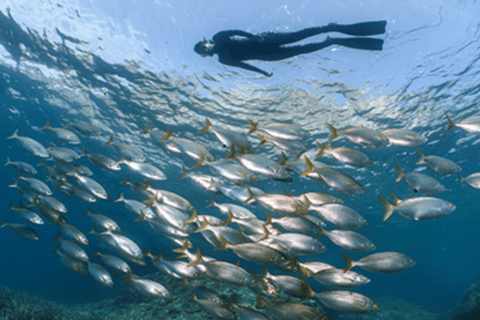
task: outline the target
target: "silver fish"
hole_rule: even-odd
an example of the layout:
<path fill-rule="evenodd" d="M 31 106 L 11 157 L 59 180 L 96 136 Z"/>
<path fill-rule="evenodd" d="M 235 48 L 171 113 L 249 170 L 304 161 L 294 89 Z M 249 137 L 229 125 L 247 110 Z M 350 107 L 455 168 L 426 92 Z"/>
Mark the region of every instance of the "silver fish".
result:
<path fill-rule="evenodd" d="M 212 154 L 203 146 L 195 142 L 188 139 L 182 138 L 173 137 L 172 131 L 169 125 L 167 133 L 164 137 L 159 140 L 162 141 L 166 141 L 170 140 L 173 147 L 177 149 L 182 153 L 186 155 L 191 159 L 198 162 L 200 159 L 200 151 L 204 155 L 206 159 L 210 161 L 214 161 Z"/>
<path fill-rule="evenodd" d="M 58 245 L 56 249 L 51 253 L 57 254 L 59 257 L 62 264 L 66 266 L 69 270 L 75 273 L 82 275 L 87 275 L 90 273 L 89 272 L 86 266 L 82 262 L 72 258 L 68 255 L 60 251 L 60 245 Z"/>
<path fill-rule="evenodd" d="M 337 160 L 350 166 L 360 168 L 364 168 L 373 166 L 373 162 L 367 155 L 362 152 L 358 150 L 345 147 L 341 147 L 331 148 L 329 142 L 325 147 L 317 141 L 316 143 L 319 150 L 315 158 L 318 158 L 325 154 L 333 157 Z"/>
<path fill-rule="evenodd" d="M 311 286 L 305 281 L 295 277 L 287 275 L 272 275 L 266 267 L 264 272 L 262 276 L 263 277 L 273 282 L 276 287 L 281 291 L 291 296 L 305 300 L 310 298 L 314 292 Z"/>
<path fill-rule="evenodd" d="M 31 138 L 22 136 L 18 136 L 18 130 L 17 128 L 13 134 L 6 139 L 16 139 L 19 146 L 22 148 L 30 155 L 41 158 L 46 158 L 50 157 L 50 155 L 46 148 L 38 142 Z"/>
<path fill-rule="evenodd" d="M 257 133 L 256 135 L 257 135 L 261 140 L 257 147 L 259 147 L 263 145 L 268 142 L 272 143 L 275 147 L 281 150 L 288 152 L 288 153 L 299 154 L 305 151 L 306 147 L 303 145 L 301 141 L 295 140 L 288 140 L 280 139 L 268 136 L 267 137 Z"/>
<path fill-rule="evenodd" d="M 106 156 L 101 154 L 88 154 L 85 147 L 83 147 L 83 151 L 80 155 L 82 158 L 82 156 L 86 156 L 92 164 L 93 164 L 103 169 L 113 171 L 117 171 L 121 170 L 121 167 L 118 162 L 109 157 Z"/>
<path fill-rule="evenodd" d="M 32 175 L 36 174 L 37 172 L 34 167 L 27 163 L 20 161 L 10 161 L 10 159 L 11 158 L 7 157 L 7 161 L 5 165 L 6 166 L 11 165 L 14 169 L 18 171 L 19 174 L 23 174 Z"/>
<path fill-rule="evenodd" d="M 198 299 L 196 296 L 195 291 L 193 297 L 189 302 L 196 302 L 201 308 L 203 310 L 207 313 L 214 319 L 222 320 L 231 319 L 235 319 L 235 316 L 231 310 L 230 312 L 229 306 L 224 304 L 223 303 L 208 299 Z"/>
<path fill-rule="evenodd" d="M 133 274 L 126 274 L 124 282 L 128 282 L 133 290 L 147 298 L 171 298 L 171 295 L 165 287 L 159 283 L 151 280 L 141 278 Z"/>
<path fill-rule="evenodd" d="M 441 174 L 447 175 L 455 173 L 459 173 L 461 170 L 460 166 L 454 162 L 448 159 L 438 156 L 432 155 L 424 156 L 424 155 L 419 147 L 416 147 L 420 155 L 420 159 L 418 164 L 426 163 L 429 168 Z"/>
<path fill-rule="evenodd" d="M 231 148 L 232 143 L 234 145 L 236 150 L 238 150 L 243 153 L 249 151 L 247 150 L 252 150 L 252 146 L 248 140 L 246 134 L 217 127 L 212 125 L 208 117 L 205 121 L 205 126 L 202 130 L 198 132 L 199 134 L 207 132 L 212 132 L 216 137 L 222 144 L 225 148 Z"/>
<path fill-rule="evenodd" d="M 248 187 L 249 194 L 249 198 L 244 202 L 247 203 L 250 199 L 255 199 L 256 203 L 267 209 L 282 215 L 296 215 L 301 214 L 307 212 L 310 205 L 309 201 L 302 202 L 298 200 L 294 197 L 288 195 L 278 194 L 269 194 L 255 195 L 253 191 Z"/>
<path fill-rule="evenodd" d="M 438 181 L 434 178 L 422 173 L 413 171 L 407 173 L 403 173 L 400 167 L 396 161 L 395 163 L 398 174 L 396 179 L 396 183 L 404 179 L 410 187 L 419 192 L 425 194 L 436 194 L 445 191 L 445 187 Z"/>
<path fill-rule="evenodd" d="M 37 179 L 24 177 L 20 175 L 16 178 L 16 181 L 14 185 L 9 185 L 9 187 L 14 188 L 16 188 L 19 180 L 22 180 L 25 184 L 27 188 L 41 195 L 48 195 L 46 196 L 52 195 L 52 192 L 48 186 L 43 182 Z"/>
<path fill-rule="evenodd" d="M 267 219 L 263 224 L 266 225 L 273 223 L 278 225 L 288 232 L 298 233 L 305 234 L 312 234 L 318 231 L 317 227 L 314 223 L 309 220 L 305 219 L 301 216 L 296 217 L 294 216 L 289 216 L 274 218 L 267 212 L 265 212 Z"/>
<path fill-rule="evenodd" d="M 266 308 L 273 317 L 278 320 L 306 319 L 311 320 L 328 320 L 327 316 L 321 311 L 310 306 L 292 302 L 276 301 L 266 304 L 261 295 L 257 295 L 257 308 Z"/>
<path fill-rule="evenodd" d="M 375 245 L 366 237 L 356 232 L 348 230 L 344 230 L 340 229 L 328 231 L 319 226 L 320 230 L 319 235 L 325 235 L 336 245 L 345 249 L 356 252 L 368 252 L 372 251 L 376 249 Z"/>
<path fill-rule="evenodd" d="M 310 206 L 309 210 L 313 211 L 317 214 L 323 219 L 339 227 L 347 229 L 356 229 L 366 227 L 367 223 L 366 219 L 353 209 L 349 207 L 342 204 L 336 203 L 332 203 L 319 206 Z"/>
<path fill-rule="evenodd" d="M 390 144 L 395 146 L 410 147 L 417 146 L 423 144 L 427 141 L 426 137 L 414 131 L 406 129 L 387 129 L 380 132 L 385 136 L 386 136 Z"/>
<path fill-rule="evenodd" d="M 367 297 L 358 293 L 349 291 L 341 290 L 330 290 L 316 293 L 315 297 L 327 307 L 342 312 L 354 314 L 363 314 L 367 313 L 376 312 L 380 310 L 380 308 L 374 301 Z"/>
<path fill-rule="evenodd" d="M 166 175 L 162 171 L 151 164 L 146 162 L 130 161 L 125 158 L 121 158 L 123 159 L 117 162 L 119 164 L 126 164 L 132 172 L 134 172 L 142 176 L 142 177 L 157 181 L 167 180 Z"/>
<path fill-rule="evenodd" d="M 58 190 L 67 196 L 83 202 L 88 202 L 92 203 L 97 201 L 97 198 L 93 195 L 82 188 L 76 185 L 72 185 L 68 183 L 61 183 L 58 188 Z"/>
<path fill-rule="evenodd" d="M 78 183 L 79 183 L 79 186 L 96 197 L 102 200 L 108 201 L 112 201 L 109 195 L 101 185 L 97 182 L 91 178 L 84 176 L 81 175 L 75 172 L 73 173 L 66 174 L 72 176 L 76 178 Z"/>
<path fill-rule="evenodd" d="M 466 183 L 470 186 L 476 189 L 480 189 L 480 173 L 474 173 L 469 175 L 466 177 L 462 177 L 459 173 L 458 175 L 461 183 Z"/>
<path fill-rule="evenodd" d="M 415 265 L 415 261 L 409 257 L 403 254 L 394 252 L 382 252 L 369 255 L 364 257 L 357 261 L 350 259 L 346 254 L 342 252 L 343 257 L 346 263 L 344 270 L 344 272 L 349 271 L 352 267 L 358 266 L 365 270 L 370 272 L 385 273 L 395 273 L 403 271 L 414 266 Z"/>
<path fill-rule="evenodd" d="M 32 210 L 28 208 L 23 206 L 21 201 L 20 199 L 18 207 L 14 207 L 12 202 L 10 202 L 10 205 L 6 212 L 10 211 L 14 211 L 18 217 L 25 221 L 26 222 L 36 225 L 43 225 L 44 223 L 43 219 L 35 212 Z"/>
<path fill-rule="evenodd" d="M 370 279 L 356 272 L 350 270 L 345 272 L 341 269 L 331 267 L 309 275 L 305 275 L 305 277 L 311 277 L 321 284 L 345 289 L 358 287 L 366 284 L 370 283 Z"/>
<path fill-rule="evenodd" d="M 65 205 L 57 199 L 49 196 L 40 195 L 38 196 L 37 196 L 35 200 L 35 204 L 38 204 L 50 207 L 55 210 L 62 213 L 67 213 L 68 211 Z"/>
<path fill-rule="evenodd" d="M 379 200 L 384 208 L 383 221 L 385 221 L 391 216 L 393 212 L 397 212 L 405 218 L 416 221 L 421 220 L 428 220 L 437 219 L 451 213 L 456 210 L 456 206 L 449 202 L 441 199 L 430 197 L 414 197 L 403 200 L 398 199 L 392 192 L 395 201 L 392 205 L 385 199 L 379 195 L 378 196 Z"/>
<path fill-rule="evenodd" d="M 254 193 L 257 196 L 264 194 L 264 192 L 258 188 L 238 185 L 226 184 L 222 184 L 217 186 L 220 192 L 231 199 L 243 203 L 255 205 L 257 202 L 255 198 L 251 198 L 249 194 L 250 191 Z"/>
<path fill-rule="evenodd" d="M 92 221 L 96 227 L 99 227 L 104 230 L 110 230 L 120 232 L 120 228 L 116 222 L 110 218 L 100 214 L 93 214 L 91 210 L 91 207 L 89 206 L 86 213 L 82 214 L 85 216 L 88 216 Z"/>
<path fill-rule="evenodd" d="M 71 240 L 72 240 L 80 244 L 87 245 L 89 245 L 89 241 L 85 234 L 75 227 L 71 225 L 67 224 L 61 224 L 61 230 L 63 235 Z"/>
<path fill-rule="evenodd" d="M 269 235 L 269 237 L 279 244 L 287 249 L 289 257 L 290 256 L 311 255 L 326 252 L 327 248 L 320 242 L 314 238 L 306 235 L 295 233 L 284 233 L 279 235 Z"/>
<path fill-rule="evenodd" d="M 27 226 L 21 224 L 15 223 L 8 223 L 6 218 L 4 218 L 4 222 L 0 227 L 0 228 L 7 227 L 15 234 L 23 239 L 31 241 L 35 241 L 39 239 L 39 238 L 35 231 L 31 228 Z"/>
<path fill-rule="evenodd" d="M 302 128 L 301 126 L 293 124 L 275 123 L 270 123 L 265 125 L 259 126 L 251 120 L 247 119 L 248 123 L 250 124 L 251 128 L 247 135 L 249 135 L 259 130 L 263 131 L 272 137 L 285 140 L 305 140 L 310 137 L 310 133 Z"/>
<path fill-rule="evenodd" d="M 208 166 L 211 170 L 213 172 L 227 179 L 233 183 L 237 183 L 242 184 L 256 182 L 258 181 L 258 178 L 251 172 L 243 166 L 233 161 L 229 160 L 210 162 L 206 162 L 203 153 L 200 153 L 199 156 L 200 157 L 199 162 L 191 167 L 194 169 L 204 165 Z"/>
<path fill-rule="evenodd" d="M 244 167 L 253 172 L 266 177 L 271 178 L 278 181 L 287 182 L 292 182 L 293 180 L 291 176 L 287 172 L 280 164 L 267 157 L 262 155 L 250 154 L 243 154 L 236 157 Z"/>
<path fill-rule="evenodd" d="M 146 265 L 144 260 L 142 251 L 136 243 L 127 237 L 113 232 L 109 228 L 109 230 L 102 232 L 101 234 L 110 236 L 114 240 L 115 244 L 115 248 L 120 255 L 126 259 L 130 261 L 139 265 L 145 266 Z"/>
<path fill-rule="evenodd" d="M 43 127 L 39 129 L 42 130 L 50 130 L 54 136 L 60 140 L 65 143 L 72 144 L 80 144 L 80 140 L 78 136 L 74 133 L 64 128 L 55 128 L 51 127 L 50 122 L 50 120 L 47 120 L 47 124 Z"/>
<path fill-rule="evenodd" d="M 207 206 L 207 208 L 214 207 L 218 208 L 223 215 L 227 215 L 228 217 L 229 210 L 235 218 L 240 219 L 255 219 L 257 218 L 255 214 L 253 213 L 248 209 L 242 206 L 234 204 L 226 203 L 220 203 L 216 202 L 214 197 L 212 195 L 212 199 L 211 203 Z"/>
<path fill-rule="evenodd" d="M 375 148 L 384 146 L 388 145 L 389 142 L 387 137 L 381 133 L 375 130 L 362 127 L 352 127 L 342 130 L 338 130 L 328 123 L 326 123 L 330 130 L 331 130 L 332 136 L 329 140 L 329 143 L 338 137 L 338 136 L 342 136 L 354 143 L 359 144 L 365 147 L 370 148 Z"/>
<path fill-rule="evenodd" d="M 100 134 L 101 130 L 96 126 L 91 124 L 85 123 L 79 123 L 73 124 L 70 119 L 67 119 L 67 124 L 64 129 L 68 129 L 69 127 L 73 127 L 76 131 L 84 135 L 89 136 L 95 136 Z"/>
<path fill-rule="evenodd" d="M 97 250 L 92 254 L 89 255 L 92 256 L 100 256 L 101 260 L 108 266 L 115 270 L 116 271 L 127 274 L 132 272 L 131 269 L 127 263 L 123 260 L 115 256 L 101 253 L 99 248 L 97 246 Z"/>
<path fill-rule="evenodd" d="M 145 162 L 146 158 L 144 154 L 140 149 L 135 146 L 127 144 L 114 142 L 113 135 L 114 134 L 112 134 L 109 139 L 106 143 L 101 146 L 105 146 L 104 147 L 112 145 L 114 146 L 115 150 L 120 156 L 124 157 L 128 160 L 140 162 Z"/>
<path fill-rule="evenodd" d="M 55 238 L 51 240 L 52 242 L 59 241 L 61 250 L 65 253 L 72 258 L 82 262 L 88 262 L 89 260 L 88 256 L 84 250 L 78 245 L 70 240 L 66 240 L 61 238 L 61 233 L 60 230 Z"/>
<path fill-rule="evenodd" d="M 113 289 L 114 285 L 111 275 L 103 267 L 96 263 L 92 262 L 87 262 L 89 274 L 90 273 L 96 282 L 102 285 Z"/>
<path fill-rule="evenodd" d="M 152 219 L 156 217 L 155 213 L 145 204 L 139 201 L 138 201 L 131 199 L 126 199 L 124 198 L 124 194 L 123 191 L 119 199 L 115 200 L 115 202 L 123 202 L 125 206 L 126 209 L 132 213 L 135 214 L 136 218 L 137 219 L 144 216 L 148 219 Z"/>

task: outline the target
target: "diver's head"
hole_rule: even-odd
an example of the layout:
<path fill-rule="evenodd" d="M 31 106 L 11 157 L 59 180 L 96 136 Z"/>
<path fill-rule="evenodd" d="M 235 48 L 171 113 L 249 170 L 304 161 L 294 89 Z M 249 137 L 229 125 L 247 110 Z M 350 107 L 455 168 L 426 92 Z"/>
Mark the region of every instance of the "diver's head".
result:
<path fill-rule="evenodd" d="M 211 42 L 204 39 L 203 41 L 197 43 L 194 48 L 194 51 L 199 54 L 203 57 L 209 56 L 213 56 L 214 54 L 214 43 Z"/>

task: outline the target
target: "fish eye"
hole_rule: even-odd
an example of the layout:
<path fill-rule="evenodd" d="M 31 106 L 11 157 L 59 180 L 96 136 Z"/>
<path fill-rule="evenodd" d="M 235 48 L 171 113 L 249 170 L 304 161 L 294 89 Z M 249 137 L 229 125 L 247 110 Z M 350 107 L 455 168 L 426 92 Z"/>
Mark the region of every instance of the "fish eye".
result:
<path fill-rule="evenodd" d="M 365 247 L 365 243 L 364 244 L 363 242 L 362 247 Z"/>
<path fill-rule="evenodd" d="M 365 281 L 368 279 L 366 277 L 361 277 L 363 278 L 360 280 Z"/>
<path fill-rule="evenodd" d="M 376 246 L 372 243 L 370 246 L 371 246 L 372 248 Z"/>
<path fill-rule="evenodd" d="M 251 283 L 255 283 L 256 282 L 254 278 L 253 280 L 252 278 Z"/>
<path fill-rule="evenodd" d="M 322 246 L 321 249 L 326 249 L 326 247 L 324 246 Z"/>
<path fill-rule="evenodd" d="M 412 263 L 415 261 L 412 259 L 410 259 L 409 262 Z"/>
<path fill-rule="evenodd" d="M 443 188 L 444 188 L 444 185 L 439 185 Z"/>
<path fill-rule="evenodd" d="M 451 207 L 454 205 L 450 203 L 449 202 L 448 206 Z"/>
<path fill-rule="evenodd" d="M 378 305 L 377 304 L 373 304 L 373 308 L 378 308 Z"/>

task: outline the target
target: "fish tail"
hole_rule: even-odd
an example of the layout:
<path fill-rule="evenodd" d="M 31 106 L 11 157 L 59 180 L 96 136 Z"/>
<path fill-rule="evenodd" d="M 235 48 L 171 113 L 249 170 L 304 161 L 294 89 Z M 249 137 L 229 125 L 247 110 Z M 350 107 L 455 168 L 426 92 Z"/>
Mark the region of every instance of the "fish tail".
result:
<path fill-rule="evenodd" d="M 259 144 L 256 146 L 259 147 L 266 143 L 267 141 L 266 137 L 260 134 L 256 133 L 256 137 L 257 135 L 261 140 Z"/>
<path fill-rule="evenodd" d="M 4 166 L 8 166 L 11 162 L 9 158 L 10 157 L 7 157 L 7 161 Z"/>
<path fill-rule="evenodd" d="M 262 225 L 264 228 L 268 225 L 272 223 L 272 216 L 266 211 L 264 211 L 266 217 L 266 221 L 262 223 Z"/>
<path fill-rule="evenodd" d="M 379 195 L 377 195 L 378 198 L 380 202 L 384 208 L 383 217 L 383 221 L 386 221 L 393 213 L 393 207 L 386 199 Z"/>
<path fill-rule="evenodd" d="M 194 223 L 197 219 L 198 215 L 196 210 L 194 209 L 193 208 L 193 212 L 191 216 L 184 221 L 183 221 L 182 225 L 183 225 L 190 223 Z"/>
<path fill-rule="evenodd" d="M 188 176 L 188 172 L 185 166 L 183 166 L 182 169 L 182 175 L 179 179 L 178 177 L 178 180 L 181 180 L 187 177 Z"/>
<path fill-rule="evenodd" d="M 118 184 L 126 185 L 130 183 L 131 181 L 130 182 L 130 177 L 128 173 L 127 176 L 125 180 L 125 181 L 118 182 L 120 183 Z"/>
<path fill-rule="evenodd" d="M 160 142 L 163 141 L 166 141 L 170 139 L 173 135 L 172 130 L 170 125 L 167 130 L 167 132 L 165 136 L 157 140 Z"/>
<path fill-rule="evenodd" d="M 394 200 L 394 205 L 397 205 L 401 203 L 402 201 L 392 192 L 390 192 L 390 193 Z"/>
<path fill-rule="evenodd" d="M 228 211 L 228 218 L 221 224 L 224 226 L 228 225 L 228 224 L 232 223 L 234 217 L 232 212 L 230 208 Z"/>
<path fill-rule="evenodd" d="M 67 118 L 67 123 L 64 128 L 65 129 L 71 128 L 70 127 L 74 124 L 72 123 L 70 118 Z"/>
<path fill-rule="evenodd" d="M 465 181 L 465 179 L 460 175 L 461 174 L 457 172 L 457 174 L 459 178 L 461 184 L 463 184 Z"/>
<path fill-rule="evenodd" d="M 307 176 L 309 174 L 315 171 L 315 167 L 307 156 L 304 156 L 304 160 L 307 167 L 301 175 L 301 177 Z"/>
<path fill-rule="evenodd" d="M 257 301 L 256 308 L 260 309 L 264 308 L 265 305 L 267 305 L 264 300 L 262 296 L 260 295 L 257 296 Z"/>
<path fill-rule="evenodd" d="M 219 233 L 217 239 L 219 242 L 219 246 L 218 246 L 212 250 L 215 251 L 225 250 L 228 249 L 228 243 L 224 236 L 223 235 Z"/>
<path fill-rule="evenodd" d="M 154 263 L 160 262 L 163 258 L 163 252 L 160 248 L 158 252 L 155 256 L 151 254 L 151 253 L 150 251 L 150 255 L 152 259 L 152 262 L 156 262 Z"/>
<path fill-rule="evenodd" d="M 312 204 L 307 196 L 304 193 L 303 197 L 303 201 L 301 200 L 298 201 L 302 204 L 297 212 L 298 215 L 301 215 L 307 213 L 310 209 L 310 207 Z"/>
<path fill-rule="evenodd" d="M 140 135 L 144 135 L 148 133 L 149 132 L 151 128 L 151 124 L 149 120 L 147 123 L 147 124 L 146 128 L 141 132 L 140 131 Z"/>
<path fill-rule="evenodd" d="M 18 127 L 13 134 L 11 136 L 7 137 L 7 141 L 9 139 L 12 139 L 18 137 Z"/>
<path fill-rule="evenodd" d="M 205 161 L 206 161 L 205 156 L 201 150 L 199 153 L 199 159 L 197 163 L 190 168 L 195 169 L 204 165 Z"/>
<path fill-rule="evenodd" d="M 50 253 L 54 254 L 58 254 L 62 251 L 60 249 L 60 244 L 59 246 L 58 244 L 55 250 Z"/>
<path fill-rule="evenodd" d="M 84 213 L 83 216 L 87 216 L 91 214 L 92 213 L 91 208 L 91 206 L 88 206 L 87 212 Z"/>
<path fill-rule="evenodd" d="M 188 239 L 185 239 L 185 240 L 180 248 L 174 249 L 172 249 L 172 251 L 177 253 L 181 253 L 182 255 L 177 258 L 181 258 L 186 257 L 185 252 L 187 249 L 191 247 L 191 244 Z"/>
<path fill-rule="evenodd" d="M 236 152 L 234 143 L 232 143 L 230 149 L 230 151 L 225 158 L 225 160 L 227 160 L 235 158 L 235 156 Z"/>
<path fill-rule="evenodd" d="M 311 276 L 311 272 L 308 269 L 301 265 L 299 265 L 300 271 L 301 269 L 302 275 L 298 278 L 302 280 L 310 277 Z"/>
<path fill-rule="evenodd" d="M 424 163 L 425 159 L 424 155 L 420 148 L 417 146 L 416 145 L 417 150 L 419 153 L 420 158 L 417 164 L 421 164 Z"/>
<path fill-rule="evenodd" d="M 44 157 L 41 162 L 37 164 L 37 167 L 41 167 L 44 166 L 42 167 L 46 166 L 46 160 Z"/>
<path fill-rule="evenodd" d="M 12 185 L 8 185 L 9 188 L 17 188 L 18 186 L 18 178 L 15 178 L 16 180 L 14 184 Z"/>
<path fill-rule="evenodd" d="M 82 153 L 81 151 L 80 157 L 87 156 L 88 154 L 85 146 L 83 146 Z"/>
<path fill-rule="evenodd" d="M 445 110 L 444 113 L 446 117 L 448 123 L 446 132 L 447 132 L 454 127 L 455 124 L 454 123 L 448 116 Z"/>
<path fill-rule="evenodd" d="M 282 166 L 284 166 L 287 162 L 288 164 L 289 160 L 283 151 L 282 151 L 280 155 L 280 159 L 279 164 Z"/>
<path fill-rule="evenodd" d="M 396 180 L 396 182 L 397 182 L 401 181 L 404 177 L 403 173 L 398 163 L 396 161 L 395 163 L 396 169 L 398 173 Z"/>
<path fill-rule="evenodd" d="M 194 233 L 198 233 L 206 230 L 210 225 L 206 219 L 205 219 L 201 221 L 201 225 L 200 228 L 199 228 L 195 231 L 194 232 Z"/>
<path fill-rule="evenodd" d="M 205 207 L 207 208 L 214 207 L 216 204 L 216 202 L 214 197 L 212 194 L 212 198 L 210 203 L 208 203 L 210 204 Z"/>
<path fill-rule="evenodd" d="M 258 125 L 256 123 L 249 119 L 247 119 L 247 121 L 251 127 L 250 131 L 246 134 L 249 135 L 255 132 L 256 130 L 257 132 Z"/>
<path fill-rule="evenodd" d="M 104 144 L 102 146 L 104 147 L 112 145 L 114 142 L 113 134 L 111 134 L 108 141 Z"/>
<path fill-rule="evenodd" d="M 119 198 L 113 202 L 120 202 L 124 200 L 125 200 L 124 197 L 124 192 L 122 192 Z"/>
<path fill-rule="evenodd" d="M 97 246 L 95 252 L 94 252 L 90 254 L 89 255 L 88 253 L 89 257 L 98 256 L 101 254 L 99 246 Z"/>
<path fill-rule="evenodd" d="M 47 118 L 47 122 L 45 126 L 39 129 L 40 130 L 47 130 L 51 128 L 50 120 L 48 119 Z"/>
<path fill-rule="evenodd" d="M 201 252 L 199 248 L 197 248 L 195 255 L 195 257 L 186 265 L 189 267 L 193 267 L 198 265 L 203 262 L 204 262 Z"/>
<path fill-rule="evenodd" d="M 317 141 L 315 142 L 319 150 L 316 155 L 314 159 L 317 159 L 321 157 L 324 153 L 324 151 L 326 147 L 325 147 Z"/>
<path fill-rule="evenodd" d="M 205 121 L 205 127 L 201 130 L 197 133 L 199 134 L 203 134 L 202 133 L 208 132 L 212 125 L 208 117 L 207 117 Z"/>
<path fill-rule="evenodd" d="M 189 283 L 187 279 L 184 279 L 183 283 L 177 286 L 177 288 L 181 288 L 187 286 L 189 286 Z"/>
<path fill-rule="evenodd" d="M 251 187 L 247 187 L 248 195 L 247 199 L 243 202 L 243 204 L 247 204 L 250 200 L 254 199 L 256 196 L 250 188 Z"/>
<path fill-rule="evenodd" d="M 141 211 L 141 215 L 138 218 L 134 219 L 135 222 L 146 221 L 147 219 L 146 213 L 143 210 L 146 208 L 143 208 L 139 211 Z M 148 208 L 150 207 L 145 207 Z"/>
<path fill-rule="evenodd" d="M 345 273 L 349 271 L 353 266 L 353 261 L 350 257 L 349 258 L 345 252 L 342 252 L 342 255 L 344 260 L 346 264 L 344 269 L 343 272 Z"/>
<path fill-rule="evenodd" d="M 50 241 L 53 242 L 60 241 L 62 239 L 61 236 L 61 232 L 60 230 L 57 234 L 57 236 L 53 239 Z"/>
<path fill-rule="evenodd" d="M 329 142 L 333 141 L 335 139 L 339 136 L 339 132 L 335 127 L 334 128 L 331 124 L 327 123 L 326 124 L 329 128 L 332 134 L 332 136 L 329 140 Z"/>
<path fill-rule="evenodd" d="M 14 208 L 13 202 L 10 202 L 10 206 L 9 207 L 5 212 L 8 212 L 14 210 L 15 206 Z"/>

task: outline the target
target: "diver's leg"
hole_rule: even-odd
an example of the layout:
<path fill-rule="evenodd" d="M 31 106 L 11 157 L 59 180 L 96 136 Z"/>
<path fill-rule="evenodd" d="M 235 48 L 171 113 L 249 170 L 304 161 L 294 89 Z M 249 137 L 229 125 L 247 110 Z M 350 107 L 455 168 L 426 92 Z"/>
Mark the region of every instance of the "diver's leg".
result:
<path fill-rule="evenodd" d="M 286 59 L 294 56 L 314 52 L 325 48 L 332 45 L 338 45 L 354 49 L 369 50 L 377 51 L 382 50 L 384 40 L 373 38 L 332 38 L 328 37 L 325 41 L 319 43 L 315 43 L 297 46 L 278 47 L 275 52 L 271 52 L 267 55 L 255 58 L 255 59 L 269 61 L 274 61 Z"/>
<path fill-rule="evenodd" d="M 314 27 L 305 29 L 295 32 L 286 33 L 282 32 L 274 32 L 259 34 L 262 38 L 262 41 L 272 45 L 279 46 L 300 41 L 306 38 L 328 32 L 338 32 L 355 36 L 368 36 L 381 34 L 385 32 L 386 21 L 375 21 L 371 22 L 367 22 L 348 25 L 329 24 L 329 25 L 322 27 Z"/>

